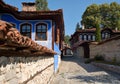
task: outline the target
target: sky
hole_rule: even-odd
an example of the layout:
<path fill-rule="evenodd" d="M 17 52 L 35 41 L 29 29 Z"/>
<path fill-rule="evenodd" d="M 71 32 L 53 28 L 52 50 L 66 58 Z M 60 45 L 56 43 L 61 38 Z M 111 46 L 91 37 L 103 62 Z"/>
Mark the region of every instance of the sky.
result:
<path fill-rule="evenodd" d="M 112 2 L 116 2 L 120 4 L 120 0 L 47 0 L 48 2 L 48 7 L 50 10 L 54 10 L 63 9 L 64 24 L 65 26 L 65 35 L 69 35 L 69 36 L 73 34 L 75 32 L 76 24 L 82 20 L 82 16 L 87 7 L 92 4 L 99 4 L 108 3 L 108 4 Z M 33 2 L 36 0 L 4 0 L 5 2 L 6 3 L 14 6 L 18 8 L 19 8 L 20 12 L 22 7 L 21 1 L 22 2 Z"/>

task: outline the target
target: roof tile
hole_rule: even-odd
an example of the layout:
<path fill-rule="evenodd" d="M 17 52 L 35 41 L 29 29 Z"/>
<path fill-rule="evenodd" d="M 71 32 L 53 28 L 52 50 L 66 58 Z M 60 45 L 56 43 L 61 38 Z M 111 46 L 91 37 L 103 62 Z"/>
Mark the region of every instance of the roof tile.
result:
<path fill-rule="evenodd" d="M 11 28 L 13 27 L 8 28 L 8 24 L 7 26 L 8 23 L 4 21 L 1 21 L 0 19 L 0 26 L 1 24 L 0 28 L 0 32 L 1 31 L 6 34 L 5 35 L 2 39 L 5 39 L 7 44 L 7 45 L 16 47 L 20 47 L 24 49 L 25 48 L 27 47 L 27 49 L 35 52 L 40 52 L 52 54 L 56 54 L 56 52 L 52 51 L 54 50 L 49 49 L 46 47 L 38 44 L 32 40 L 28 37 L 21 35 L 17 29 L 15 28 Z M 10 26 L 10 23 L 9 24 Z"/>

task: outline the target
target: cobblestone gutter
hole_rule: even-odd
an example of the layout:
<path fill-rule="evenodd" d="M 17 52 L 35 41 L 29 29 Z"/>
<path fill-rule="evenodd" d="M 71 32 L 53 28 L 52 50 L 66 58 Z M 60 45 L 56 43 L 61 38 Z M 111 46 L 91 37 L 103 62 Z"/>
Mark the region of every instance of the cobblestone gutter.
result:
<path fill-rule="evenodd" d="M 120 74 L 120 66 L 111 65 L 107 64 L 99 63 L 92 62 L 93 65 L 97 66 L 106 70 L 111 70 L 109 71 L 115 72 L 119 74 Z"/>

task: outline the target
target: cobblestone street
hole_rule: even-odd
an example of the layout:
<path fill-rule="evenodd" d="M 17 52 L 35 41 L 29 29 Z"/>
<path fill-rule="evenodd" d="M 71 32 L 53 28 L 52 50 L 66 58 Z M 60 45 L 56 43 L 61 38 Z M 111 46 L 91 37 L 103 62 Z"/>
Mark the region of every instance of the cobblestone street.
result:
<path fill-rule="evenodd" d="M 82 59 L 73 57 L 64 57 L 61 64 L 59 71 L 55 77 L 54 77 L 52 82 L 50 83 L 53 84 L 120 84 L 120 74 L 117 74 L 112 72 L 106 71 L 103 69 L 101 69 L 90 64 L 85 64 Z"/>

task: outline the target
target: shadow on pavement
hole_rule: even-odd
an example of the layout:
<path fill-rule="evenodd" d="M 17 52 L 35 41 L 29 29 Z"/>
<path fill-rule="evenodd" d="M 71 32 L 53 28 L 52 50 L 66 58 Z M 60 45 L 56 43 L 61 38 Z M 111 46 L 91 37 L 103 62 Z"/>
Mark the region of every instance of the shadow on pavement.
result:
<path fill-rule="evenodd" d="M 84 63 L 84 58 L 81 57 L 81 58 L 75 57 L 75 56 L 63 56 L 63 58 L 62 59 L 63 61 L 71 61 L 71 62 L 74 62 L 81 66 L 81 67 L 84 68 L 87 72 L 98 72 L 98 71 L 106 71 L 107 73 L 110 73 L 110 74 L 114 73 L 115 76 L 117 76 L 120 75 L 120 74 L 115 73 L 95 66 L 89 63 L 89 64 Z M 120 76 L 119 76 L 120 77 Z M 119 78 L 120 79 L 120 78 Z"/>
<path fill-rule="evenodd" d="M 105 70 L 101 68 L 95 66 L 89 63 L 90 64 L 86 64 L 85 65 L 84 60 L 83 58 L 78 58 L 74 56 L 63 56 L 62 60 L 65 61 L 75 62 L 76 63 L 83 68 L 89 73 L 93 72 L 97 72 L 101 71 L 99 72 L 104 71 L 108 74 L 103 74 L 95 76 L 91 76 L 79 75 L 74 77 L 68 78 L 71 79 L 82 79 L 82 81 L 92 82 L 92 81 L 96 82 L 94 81 L 99 82 L 108 83 L 112 83 L 113 80 L 116 80 L 114 79 L 109 78 L 112 76 L 116 78 L 116 79 L 120 81 L 120 75 L 110 71 Z M 120 84 L 120 82 L 118 83 L 114 83 L 116 84 Z M 104 80 L 109 80 L 107 82 Z M 100 80 L 101 79 L 103 80 Z"/>
<path fill-rule="evenodd" d="M 97 82 L 107 84 L 112 84 L 110 83 L 115 84 L 120 84 L 120 81 L 116 81 L 116 78 L 111 78 L 109 75 L 105 74 L 100 74 L 102 75 L 94 76 L 88 76 L 82 75 L 70 77 L 69 79 L 75 79 L 80 81 L 81 82 L 86 82 L 93 83 Z"/>
<path fill-rule="evenodd" d="M 104 70 L 97 67 L 95 67 L 95 66 L 90 64 L 86 64 L 84 63 L 84 59 L 83 58 L 79 58 L 72 56 L 63 56 L 62 60 L 65 61 L 69 61 L 74 62 L 81 66 L 82 67 L 88 72 L 93 72 L 102 71 Z"/>

